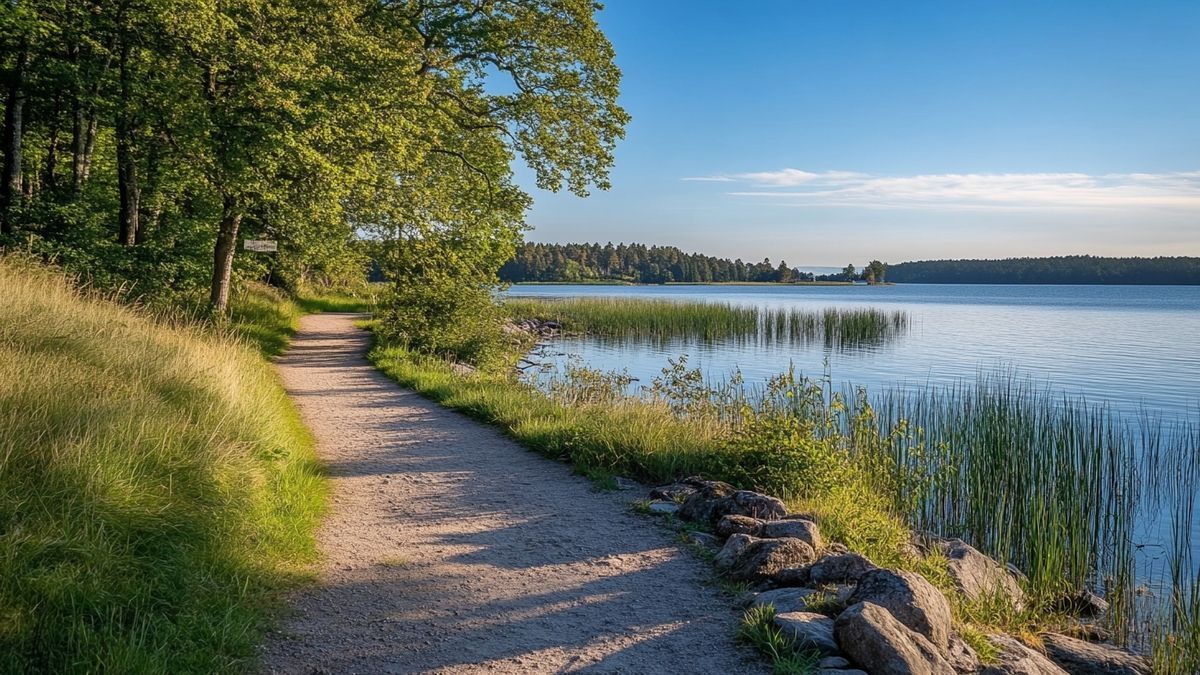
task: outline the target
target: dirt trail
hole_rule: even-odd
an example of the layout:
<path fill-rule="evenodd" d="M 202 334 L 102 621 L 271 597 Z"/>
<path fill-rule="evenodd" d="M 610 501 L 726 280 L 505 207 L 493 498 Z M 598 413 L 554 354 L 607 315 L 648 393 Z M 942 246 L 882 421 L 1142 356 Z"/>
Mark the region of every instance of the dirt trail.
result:
<path fill-rule="evenodd" d="M 563 465 L 537 456 L 491 429 L 427 401 L 387 380 L 364 360 L 369 336 L 353 327 L 354 315 L 322 314 L 305 317 L 291 350 L 278 361 L 284 382 L 316 437 L 334 487 L 333 508 L 318 537 L 324 560 L 318 583 L 295 594 L 291 602 L 296 614 L 264 646 L 262 663 L 266 672 L 311 673 L 518 672 L 721 673 L 760 672 L 760 658 L 732 640 L 738 616 L 727 599 L 705 584 L 709 566 L 677 547 L 668 531 L 628 511 L 629 493 L 602 493 Z"/>

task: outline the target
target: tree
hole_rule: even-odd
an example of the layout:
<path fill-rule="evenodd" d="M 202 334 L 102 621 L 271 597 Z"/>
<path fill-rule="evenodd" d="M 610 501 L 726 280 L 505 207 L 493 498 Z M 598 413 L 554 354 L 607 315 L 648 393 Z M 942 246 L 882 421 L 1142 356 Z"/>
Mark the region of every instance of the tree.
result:
<path fill-rule="evenodd" d="M 853 264 L 849 264 L 843 269 L 842 274 L 846 281 L 853 281 L 857 278 L 857 274 L 855 266 Z"/>
<path fill-rule="evenodd" d="M 872 260 L 867 266 L 865 270 L 865 275 L 869 283 L 882 283 L 885 281 L 886 265 L 878 260 Z"/>

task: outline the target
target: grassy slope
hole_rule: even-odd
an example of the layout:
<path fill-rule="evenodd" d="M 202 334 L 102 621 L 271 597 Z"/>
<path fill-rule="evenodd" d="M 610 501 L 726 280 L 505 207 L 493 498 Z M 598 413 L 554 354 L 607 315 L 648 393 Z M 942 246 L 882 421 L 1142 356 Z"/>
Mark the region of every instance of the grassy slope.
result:
<path fill-rule="evenodd" d="M 173 326 L 106 300 L 83 297 L 56 273 L 0 261 L 0 404 L 0 672 L 209 672 L 249 666 L 276 589 L 303 577 L 315 554 L 312 535 L 323 508 L 325 492 L 308 435 L 268 363 L 246 343 L 194 327 Z M 299 311 L 279 297 L 258 291 L 239 295 L 236 328 L 250 335 L 269 353 L 283 349 Z"/>

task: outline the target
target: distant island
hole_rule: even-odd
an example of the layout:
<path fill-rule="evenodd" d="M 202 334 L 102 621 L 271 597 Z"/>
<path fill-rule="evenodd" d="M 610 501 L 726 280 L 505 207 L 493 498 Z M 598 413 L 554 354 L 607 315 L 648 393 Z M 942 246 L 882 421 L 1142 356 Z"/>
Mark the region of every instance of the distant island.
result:
<path fill-rule="evenodd" d="M 782 261 L 773 264 L 768 257 L 757 263 L 685 252 L 677 247 L 611 243 L 523 244 L 498 273 L 501 280 L 508 283 L 633 283 L 652 284 L 675 283 L 829 283 L 863 281 L 878 283 L 1031 284 L 1053 284 L 1200 285 L 1200 257 L 1100 257 L 1087 255 L 996 259 L 915 261 L 889 265 L 874 259 L 859 268 L 852 264 L 835 274 L 813 274 Z"/>

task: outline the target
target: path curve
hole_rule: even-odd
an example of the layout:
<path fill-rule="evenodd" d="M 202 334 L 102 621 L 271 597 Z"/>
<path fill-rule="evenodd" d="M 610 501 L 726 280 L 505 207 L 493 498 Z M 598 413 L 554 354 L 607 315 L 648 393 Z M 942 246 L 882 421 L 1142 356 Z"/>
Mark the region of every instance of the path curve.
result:
<path fill-rule="evenodd" d="M 729 600 L 704 582 L 712 575 L 706 563 L 679 549 L 666 529 L 629 512 L 629 493 L 602 493 L 564 466 L 525 450 L 496 431 L 402 389 L 372 368 L 364 358 L 370 336 L 354 327 L 355 314 L 319 314 L 304 317 L 291 349 L 277 361 L 284 383 L 316 437 L 333 486 L 332 511 L 317 536 L 323 559 L 318 582 L 291 597 L 293 613 L 263 647 L 262 666 L 269 673 L 551 672 L 644 673 L 736 673 L 761 671 L 760 658 L 732 640 L 738 617 Z"/>

